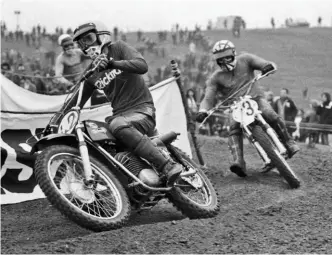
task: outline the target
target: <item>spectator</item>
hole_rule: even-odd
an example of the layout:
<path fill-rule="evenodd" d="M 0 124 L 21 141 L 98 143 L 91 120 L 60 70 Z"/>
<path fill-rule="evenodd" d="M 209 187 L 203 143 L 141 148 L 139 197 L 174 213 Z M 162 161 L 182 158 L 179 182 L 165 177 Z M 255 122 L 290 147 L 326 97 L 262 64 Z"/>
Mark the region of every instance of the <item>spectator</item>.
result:
<path fill-rule="evenodd" d="M 275 28 L 275 21 L 273 17 L 271 19 L 271 25 L 274 30 Z"/>
<path fill-rule="evenodd" d="M 143 32 L 140 30 L 138 30 L 137 33 L 137 42 L 140 42 L 142 39 Z"/>
<path fill-rule="evenodd" d="M 41 34 L 41 27 L 39 23 L 37 26 L 37 31 L 39 37 Z"/>
<path fill-rule="evenodd" d="M 125 42 L 127 41 L 127 38 L 125 33 L 123 33 L 125 32 L 121 33 L 121 40 Z"/>
<path fill-rule="evenodd" d="M 213 26 L 212 20 L 210 20 L 208 21 L 207 30 L 212 30 L 212 26 Z"/>
<path fill-rule="evenodd" d="M 118 37 L 118 33 L 119 31 L 117 27 L 114 27 L 113 29 L 114 41 L 117 41 Z"/>
<path fill-rule="evenodd" d="M 189 110 L 190 110 L 191 117 L 194 119 L 196 115 L 198 109 L 195 96 L 195 93 L 193 89 L 188 89 L 190 90 L 187 90 L 186 96 Z"/>
<path fill-rule="evenodd" d="M 73 33 L 72 29 L 70 28 L 68 28 L 66 32 L 67 34 L 72 35 Z"/>
<path fill-rule="evenodd" d="M 32 77 L 32 82 L 35 86 L 36 88 L 36 92 L 42 94 L 46 94 L 47 90 L 47 87 L 44 81 L 40 78 L 41 74 L 39 70 L 36 70 L 34 73 L 35 77 L 33 79 Z"/>
<path fill-rule="evenodd" d="M 183 29 L 180 29 L 179 33 L 179 37 L 180 43 L 184 43 L 184 39 L 185 33 Z"/>
<path fill-rule="evenodd" d="M 26 79 L 25 77 L 21 77 L 19 84 L 19 86 L 27 90 L 34 92 L 36 92 L 36 86 L 34 85 L 30 79 Z"/>
<path fill-rule="evenodd" d="M 295 105 L 294 101 L 290 98 L 289 94 L 289 90 L 287 88 L 283 88 L 280 92 L 280 98 L 275 101 L 274 105 L 274 109 L 284 120 L 293 122 L 297 113 L 297 108 Z"/>
<path fill-rule="evenodd" d="M 91 62 L 90 58 L 83 53 L 80 49 L 74 48 L 74 44 L 71 36 L 67 34 L 64 34 L 59 37 L 58 42 L 60 46 L 61 46 L 63 50 L 60 54 L 56 59 L 55 74 L 58 78 L 57 79 L 58 82 L 62 83 L 68 87 L 69 87 L 76 83 L 80 77 L 81 73 L 84 71 L 86 63 L 85 61 Z"/>
<path fill-rule="evenodd" d="M 296 130 L 292 133 L 292 137 L 295 139 L 293 140 L 300 141 L 298 140 L 302 141 L 303 139 L 302 140 L 303 135 L 304 134 L 300 133 L 300 124 L 302 121 L 304 117 L 304 111 L 303 109 L 299 109 L 296 116 L 294 121 L 296 128 Z"/>
<path fill-rule="evenodd" d="M 332 106 L 331 95 L 328 93 L 326 92 L 321 95 L 322 100 L 322 104 L 317 107 L 317 113 L 320 117 L 320 124 L 328 125 L 332 125 Z M 322 144 L 327 145 L 329 144 L 328 137 L 329 132 L 321 132 L 321 136 Z"/>
<path fill-rule="evenodd" d="M 318 17 L 318 26 L 320 27 L 322 22 L 322 18 L 320 17 Z"/>
<path fill-rule="evenodd" d="M 9 64 L 10 63 L 5 62 L 1 64 L 1 73 L 7 78 L 11 80 L 12 78 L 12 74 L 9 72 L 11 72 L 11 68 Z"/>
<path fill-rule="evenodd" d="M 318 124 L 319 122 L 319 117 L 317 114 L 317 108 L 319 104 L 320 103 L 316 100 L 311 100 L 310 104 L 309 105 L 310 107 L 311 108 L 304 112 L 304 115 L 302 121 L 304 123 L 309 123 Z M 319 132 L 310 130 L 304 130 L 304 132 L 303 132 L 306 139 L 306 143 L 307 143 L 309 147 L 314 147 L 314 144 L 319 142 Z"/>
<path fill-rule="evenodd" d="M 234 18 L 232 32 L 233 32 L 233 36 L 236 37 L 240 37 L 241 24 L 242 25 L 243 25 L 242 22 L 242 18 L 238 16 L 237 16 Z"/>
<path fill-rule="evenodd" d="M 263 94 L 265 94 L 265 98 L 273 108 L 274 106 L 275 101 L 274 98 L 274 94 L 273 92 L 269 90 L 270 91 L 267 91 Z"/>
<path fill-rule="evenodd" d="M 158 83 L 163 80 L 161 79 L 163 78 L 162 75 L 162 70 L 160 67 L 156 69 L 156 75 L 154 77 L 154 82 Z"/>
<path fill-rule="evenodd" d="M 21 63 L 20 63 L 17 68 L 16 73 L 13 77 L 12 81 L 16 84 L 18 85 L 22 85 L 21 84 L 20 80 L 24 77 L 25 74 L 26 76 L 26 71 L 24 65 Z M 25 83 L 25 80 L 24 81 Z"/>
<path fill-rule="evenodd" d="M 172 32 L 172 37 L 173 45 L 177 45 L 177 35 L 175 31 Z"/>

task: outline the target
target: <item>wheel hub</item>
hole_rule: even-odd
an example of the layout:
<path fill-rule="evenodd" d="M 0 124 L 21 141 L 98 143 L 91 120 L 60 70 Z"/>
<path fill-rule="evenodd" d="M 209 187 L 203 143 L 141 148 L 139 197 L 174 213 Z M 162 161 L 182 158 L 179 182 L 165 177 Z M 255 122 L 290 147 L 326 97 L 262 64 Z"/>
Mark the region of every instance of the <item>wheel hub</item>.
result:
<path fill-rule="evenodd" d="M 203 187 L 203 183 L 201 179 L 198 174 L 193 175 L 195 176 L 185 177 L 180 177 L 184 180 L 194 187 L 194 188 L 199 189 Z"/>
<path fill-rule="evenodd" d="M 76 182 L 72 182 L 69 186 L 70 193 L 76 198 L 80 200 L 81 202 L 86 203 L 91 203 L 95 201 L 95 195 L 92 189 L 85 186 L 83 182 L 74 181 Z"/>

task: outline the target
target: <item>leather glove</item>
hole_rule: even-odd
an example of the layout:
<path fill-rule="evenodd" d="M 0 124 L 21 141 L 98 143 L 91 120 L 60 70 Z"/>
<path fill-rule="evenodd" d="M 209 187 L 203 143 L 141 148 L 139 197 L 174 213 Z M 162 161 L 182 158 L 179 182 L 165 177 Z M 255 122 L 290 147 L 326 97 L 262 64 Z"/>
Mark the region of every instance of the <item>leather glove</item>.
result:
<path fill-rule="evenodd" d="M 208 115 L 209 114 L 205 111 L 201 111 L 203 112 L 198 112 L 196 116 L 196 121 L 200 123 L 202 123 L 204 120 Z"/>
<path fill-rule="evenodd" d="M 101 54 L 101 55 L 97 57 L 94 61 L 95 65 L 96 64 L 100 63 L 99 64 L 98 70 L 101 71 L 112 68 L 113 62 L 114 62 L 113 58 L 106 58 L 108 57 L 104 54 Z"/>
<path fill-rule="evenodd" d="M 263 75 L 270 72 L 272 73 L 272 71 L 276 71 L 276 69 L 274 65 L 273 64 L 269 64 L 265 66 L 262 70 L 262 75 Z"/>

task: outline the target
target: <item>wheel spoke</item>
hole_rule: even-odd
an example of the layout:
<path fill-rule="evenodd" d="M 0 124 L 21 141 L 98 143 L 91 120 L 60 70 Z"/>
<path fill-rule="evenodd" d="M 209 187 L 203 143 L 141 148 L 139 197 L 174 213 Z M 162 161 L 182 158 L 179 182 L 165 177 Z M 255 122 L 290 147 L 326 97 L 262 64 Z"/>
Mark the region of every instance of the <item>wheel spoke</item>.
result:
<path fill-rule="evenodd" d="M 54 175 L 52 179 L 53 184 L 59 189 L 60 194 L 73 206 L 74 206 L 83 212 L 92 216 L 100 218 L 111 218 L 116 216 L 121 210 L 122 204 L 121 198 L 116 187 L 113 182 L 104 172 L 94 165 L 91 165 L 93 173 L 95 176 L 95 184 L 91 190 L 87 189 L 83 182 L 83 165 L 80 157 L 69 153 L 60 153 L 53 156 L 50 160 L 48 166 L 48 172 L 51 177 L 53 172 Z M 53 161 L 55 163 L 53 167 L 50 167 Z M 62 189 L 60 186 L 61 183 Z"/>

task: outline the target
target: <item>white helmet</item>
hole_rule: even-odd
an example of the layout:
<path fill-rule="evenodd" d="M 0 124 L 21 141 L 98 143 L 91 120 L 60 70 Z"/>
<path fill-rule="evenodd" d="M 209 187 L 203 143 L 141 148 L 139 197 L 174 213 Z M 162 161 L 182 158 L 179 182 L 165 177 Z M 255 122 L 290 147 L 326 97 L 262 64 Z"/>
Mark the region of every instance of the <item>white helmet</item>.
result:
<path fill-rule="evenodd" d="M 233 43 L 230 41 L 226 40 L 222 40 L 217 42 L 216 42 L 214 46 L 212 51 L 214 60 L 216 60 L 217 64 L 220 66 L 223 71 L 230 71 L 234 70 L 236 63 L 236 58 L 235 60 L 236 52 L 235 47 Z"/>
<path fill-rule="evenodd" d="M 58 41 L 59 46 L 62 46 L 65 42 L 69 41 L 73 42 L 72 37 L 68 34 L 63 34 L 59 36 Z"/>

